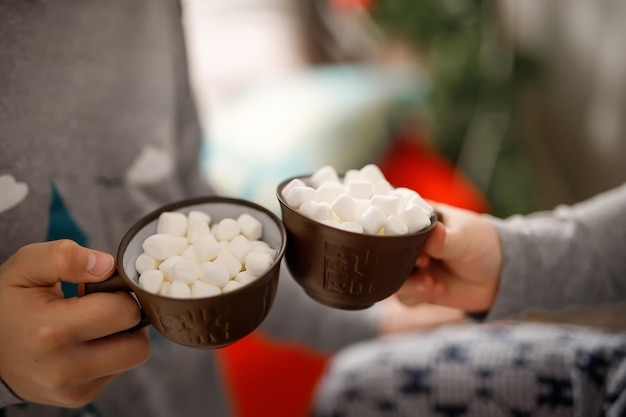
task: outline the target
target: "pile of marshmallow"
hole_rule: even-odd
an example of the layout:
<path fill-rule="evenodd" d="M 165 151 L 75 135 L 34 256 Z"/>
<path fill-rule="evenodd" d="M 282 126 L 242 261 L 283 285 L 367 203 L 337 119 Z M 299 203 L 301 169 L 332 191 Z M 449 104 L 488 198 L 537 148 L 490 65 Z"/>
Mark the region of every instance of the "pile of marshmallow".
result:
<path fill-rule="evenodd" d="M 209 214 L 199 211 L 191 211 L 188 215 L 178 212 L 165 212 L 160 215 L 157 225 L 157 233 L 146 238 L 142 246 L 144 252 L 136 259 L 135 266 L 139 274 L 138 283 L 140 287 L 150 292 L 176 298 L 196 298 L 214 296 L 234 290 L 255 280 L 266 272 L 275 260 L 277 251 L 260 239 L 263 231 L 261 222 L 245 212 L 236 219 L 226 218 L 212 224 Z"/>
<path fill-rule="evenodd" d="M 379 167 L 373 163 L 358 169 L 347 170 L 342 180 L 332 166 L 321 167 L 311 175 L 307 183 L 300 179 L 294 179 L 285 186 L 281 193 L 284 200 L 290 207 L 307 217 L 327 225 L 352 232 L 374 235 L 402 235 L 419 231 L 430 225 L 433 208 L 415 191 L 402 187 L 394 188 L 386 179 Z"/>

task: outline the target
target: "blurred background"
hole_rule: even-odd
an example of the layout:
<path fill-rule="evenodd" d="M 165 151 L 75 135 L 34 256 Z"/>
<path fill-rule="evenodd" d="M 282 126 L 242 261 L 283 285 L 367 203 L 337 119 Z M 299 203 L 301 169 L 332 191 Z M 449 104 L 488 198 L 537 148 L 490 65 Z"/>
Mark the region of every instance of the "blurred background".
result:
<path fill-rule="evenodd" d="M 278 211 L 274 187 L 285 178 L 314 171 L 324 165 L 332 165 L 340 172 L 373 162 L 379 164 L 392 183 L 413 188 L 427 198 L 502 217 L 577 202 L 626 181 L 626 48 L 622 45 L 626 35 L 626 2 L 615 0 L 523 0 L 228 0 L 184 0 L 190 72 L 205 137 L 203 169 L 219 193 L 253 200 Z M 226 370 L 240 415 L 304 416 L 310 392 L 324 366 L 325 357 L 297 347 L 278 345 L 257 335 L 224 351 Z M 273 410 L 260 386 L 290 394 L 294 400 Z M 611 314 L 596 319 L 586 314 L 576 318 L 590 324 L 611 325 Z M 298 361 L 299 367 L 283 368 L 287 358 Z"/>

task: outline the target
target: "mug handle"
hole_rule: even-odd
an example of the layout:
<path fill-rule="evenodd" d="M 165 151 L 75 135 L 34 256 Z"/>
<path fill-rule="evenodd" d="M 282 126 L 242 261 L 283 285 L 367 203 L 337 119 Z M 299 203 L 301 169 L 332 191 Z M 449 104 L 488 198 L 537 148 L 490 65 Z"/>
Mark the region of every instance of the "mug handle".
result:
<path fill-rule="evenodd" d="M 80 283 L 78 286 L 78 295 L 81 297 L 92 293 L 103 292 L 127 292 L 129 293 L 133 291 L 124 281 L 118 272 L 115 272 L 111 277 L 102 282 L 90 283 Z M 131 332 L 151 324 L 141 308 L 141 320 L 137 325 L 127 331 Z"/>

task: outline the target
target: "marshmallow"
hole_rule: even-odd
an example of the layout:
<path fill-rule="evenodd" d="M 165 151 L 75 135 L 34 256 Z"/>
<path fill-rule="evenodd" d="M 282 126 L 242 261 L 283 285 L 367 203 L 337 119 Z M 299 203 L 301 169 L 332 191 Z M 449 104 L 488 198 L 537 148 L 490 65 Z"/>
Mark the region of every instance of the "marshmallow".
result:
<path fill-rule="evenodd" d="M 235 237 L 240 234 L 241 228 L 238 222 L 231 218 L 226 218 L 221 220 L 218 224 L 216 232 L 216 237 L 218 241 L 231 241 Z"/>
<path fill-rule="evenodd" d="M 190 225 L 194 223 L 198 223 L 199 222 L 209 224 L 211 223 L 211 219 L 210 215 L 204 212 L 195 210 L 193 210 L 189 212 L 188 217 L 188 224 Z"/>
<path fill-rule="evenodd" d="M 394 188 L 390 193 L 390 194 L 398 196 L 401 200 L 401 204 L 406 207 L 409 203 L 409 202 L 414 196 L 419 195 L 415 191 L 405 187 Z"/>
<path fill-rule="evenodd" d="M 157 225 L 157 234 L 165 234 L 177 236 L 185 236 L 187 229 L 187 217 L 185 214 L 178 212 L 164 212 L 160 214 Z"/>
<path fill-rule="evenodd" d="M 363 227 L 358 223 L 354 222 L 344 222 L 340 224 L 340 229 L 352 232 L 359 233 L 363 233 L 364 231 Z"/>
<path fill-rule="evenodd" d="M 384 181 L 385 177 L 383 173 L 377 165 L 373 164 L 367 164 L 359 170 L 360 174 L 361 174 L 361 178 L 371 183 L 378 181 Z"/>
<path fill-rule="evenodd" d="M 211 235 L 209 224 L 202 221 L 189 222 L 187 234 L 188 239 L 192 244 L 198 241 L 202 237 L 207 235 Z"/>
<path fill-rule="evenodd" d="M 390 215 L 387 219 L 384 228 L 384 235 L 392 236 L 397 235 L 403 235 L 408 233 L 408 227 L 404 220 L 398 216 L 394 215 Z"/>
<path fill-rule="evenodd" d="M 388 195 L 373 195 L 371 199 L 371 205 L 380 208 L 386 216 L 395 215 L 399 213 L 401 205 L 401 201 L 398 196 Z"/>
<path fill-rule="evenodd" d="M 330 219 L 332 215 L 333 211 L 331 205 L 325 202 L 307 201 L 302 204 L 299 210 L 301 214 L 314 220 L 319 221 Z"/>
<path fill-rule="evenodd" d="M 189 247 L 182 252 L 180 256 L 184 259 L 198 263 L 200 262 L 195 248 L 194 245 L 190 245 Z"/>
<path fill-rule="evenodd" d="M 165 291 L 165 295 L 174 298 L 189 298 L 191 294 L 190 287 L 185 282 L 181 281 L 172 281 Z"/>
<path fill-rule="evenodd" d="M 159 292 L 160 295 L 167 295 L 168 290 L 169 292 L 169 288 L 171 285 L 171 281 L 166 281 L 168 280 L 162 282 Z"/>
<path fill-rule="evenodd" d="M 158 270 L 149 270 L 141 274 L 138 281 L 141 288 L 149 292 L 154 293 L 158 293 L 162 284 L 164 280 L 164 277 L 162 272 Z"/>
<path fill-rule="evenodd" d="M 344 178 L 343 182 L 345 186 L 346 185 L 353 181 L 358 180 L 363 180 L 362 176 L 359 170 L 354 169 L 350 169 L 344 174 Z"/>
<path fill-rule="evenodd" d="M 268 246 L 258 246 L 251 248 L 251 252 L 256 252 L 269 254 L 272 258 L 273 259 L 275 259 L 277 254 L 277 250 L 273 249 Z"/>
<path fill-rule="evenodd" d="M 197 281 L 191 285 L 190 292 L 190 298 L 197 298 L 208 297 L 217 295 L 221 294 L 221 290 L 219 287 L 207 283 L 202 281 Z"/>
<path fill-rule="evenodd" d="M 138 257 L 135 262 L 135 267 L 138 273 L 142 274 L 147 271 L 157 269 L 159 264 L 155 259 L 146 253 L 141 253 Z"/>
<path fill-rule="evenodd" d="M 303 186 L 305 187 L 297 186 L 292 188 L 285 199 L 289 206 L 297 209 L 306 201 L 316 200 L 317 193 L 315 189 L 311 187 Z"/>
<path fill-rule="evenodd" d="M 347 194 L 340 194 L 333 202 L 331 206 L 335 214 L 343 221 L 353 221 L 357 219 L 359 215 L 359 207 L 356 201 L 351 197 Z"/>
<path fill-rule="evenodd" d="M 371 182 L 362 180 L 354 180 L 348 184 L 346 188 L 347 190 L 347 194 L 353 198 L 368 199 L 372 196 L 373 187 Z"/>
<path fill-rule="evenodd" d="M 325 220 L 324 219 L 321 223 L 331 227 L 340 228 L 341 224 L 341 222 L 340 221 L 333 218 Z"/>
<path fill-rule="evenodd" d="M 328 182 L 324 183 L 317 188 L 316 193 L 316 200 L 320 202 L 324 202 L 331 203 L 341 194 L 346 192 L 346 187 L 340 183 L 334 182 Z"/>
<path fill-rule="evenodd" d="M 248 271 L 240 271 L 234 278 L 234 280 L 244 285 L 254 281 L 259 277 L 254 275 Z"/>
<path fill-rule="evenodd" d="M 199 261 L 207 261 L 214 260 L 219 254 L 222 250 L 217 241 L 213 235 L 206 235 L 199 239 L 193 246 L 195 250 L 197 257 Z"/>
<path fill-rule="evenodd" d="M 237 222 L 239 223 L 240 229 L 241 234 L 250 240 L 259 240 L 262 236 L 262 223 L 258 220 L 249 214 L 243 213 L 238 217 Z"/>
<path fill-rule="evenodd" d="M 427 212 L 429 215 L 433 213 L 434 213 L 434 209 L 432 205 L 431 205 L 427 202 L 418 194 L 410 198 L 408 205 L 417 205 Z"/>
<path fill-rule="evenodd" d="M 365 233 L 375 235 L 383 227 L 386 221 L 386 216 L 380 208 L 373 206 L 369 206 L 365 211 L 359 218 L 358 223 L 362 226 Z"/>
<path fill-rule="evenodd" d="M 372 185 L 372 191 L 373 195 L 388 195 L 394 189 L 393 187 L 388 181 L 384 180 L 379 180 L 381 181 L 375 181 Z"/>
<path fill-rule="evenodd" d="M 234 280 L 230 280 L 222 289 L 222 292 L 225 293 L 235 290 L 239 288 L 243 285 L 239 282 Z"/>
<path fill-rule="evenodd" d="M 235 258 L 228 250 L 223 250 L 213 262 L 217 265 L 219 265 L 223 267 L 227 270 L 229 274 L 229 278 L 234 277 L 237 273 L 241 271 L 242 267 L 242 263 Z M 249 256 L 250 254 L 246 255 Z"/>
<path fill-rule="evenodd" d="M 249 241 L 244 235 L 239 235 L 232 239 L 229 243 L 227 247 L 231 254 L 233 254 L 238 261 L 243 262 L 247 254 L 251 251 L 252 247 Z"/>
<path fill-rule="evenodd" d="M 322 184 L 326 182 L 339 182 L 339 177 L 334 167 L 327 165 L 320 168 L 312 174 L 311 178 L 310 178 L 312 185 L 316 188 Z"/>
<path fill-rule="evenodd" d="M 230 279 L 229 273 L 227 269 L 222 265 L 211 262 L 203 262 L 199 267 L 199 280 L 200 280 L 218 287 L 222 287 L 227 284 Z"/>
<path fill-rule="evenodd" d="M 166 234 L 155 234 L 150 236 L 144 241 L 142 246 L 145 253 L 157 260 L 163 260 L 172 255 L 181 253 L 188 247 L 188 242 L 186 238 L 181 236 L 174 236 Z"/>
<path fill-rule="evenodd" d="M 264 253 L 256 252 L 250 252 L 245 259 L 245 267 L 248 272 L 258 277 L 268 271 L 273 261 L 273 257 L 268 254 Z"/>
<path fill-rule="evenodd" d="M 281 193 L 284 199 L 285 198 L 286 199 L 290 191 L 295 187 L 305 187 L 306 185 L 301 179 L 295 178 L 285 185 L 285 187 L 283 188 Z"/>
<path fill-rule="evenodd" d="M 420 207 L 416 205 L 413 205 L 406 208 L 399 216 L 406 224 L 408 228 L 408 233 L 413 233 L 421 230 L 431 224 L 430 218 L 426 212 Z"/>
<path fill-rule="evenodd" d="M 165 279 L 172 280 L 171 275 L 171 271 L 174 265 L 178 263 L 179 262 L 184 260 L 185 259 L 178 255 L 172 255 L 166 259 L 159 265 L 159 269 L 163 274 Z"/>
<path fill-rule="evenodd" d="M 196 263 L 191 261 L 182 259 L 178 262 L 174 264 L 170 270 L 169 275 L 171 281 L 181 281 L 187 284 L 191 284 L 197 280 L 199 276 L 199 272 L 198 267 Z"/>

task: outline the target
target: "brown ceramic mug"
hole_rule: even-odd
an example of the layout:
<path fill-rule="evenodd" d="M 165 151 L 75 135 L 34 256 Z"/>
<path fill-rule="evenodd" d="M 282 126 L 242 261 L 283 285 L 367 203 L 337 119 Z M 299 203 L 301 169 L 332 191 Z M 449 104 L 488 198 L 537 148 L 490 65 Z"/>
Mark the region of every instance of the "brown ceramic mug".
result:
<path fill-rule="evenodd" d="M 146 215 L 130 228 L 123 238 L 119 246 L 116 259 L 117 263 L 117 273 L 104 282 L 84 284 L 79 287 L 79 295 L 103 291 L 125 291 L 134 293 L 141 308 L 145 324 L 150 324 L 165 337 L 174 342 L 191 347 L 209 349 L 220 348 L 231 344 L 243 338 L 257 328 L 266 317 L 274 301 L 278 284 L 280 263 L 284 255 L 286 246 L 286 232 L 284 226 L 276 215 L 263 207 L 249 201 L 220 197 L 204 197 L 181 201 L 164 206 Z M 161 213 L 168 211 L 178 211 L 186 214 L 193 210 L 202 211 L 210 215 L 213 223 L 225 218 L 236 218 L 245 212 L 262 222 L 263 232 L 261 239 L 277 251 L 276 258 L 267 272 L 256 280 L 235 290 L 215 296 L 201 298 L 179 299 L 164 296 L 146 291 L 138 285 L 138 274 L 135 268 L 135 260 L 143 252 L 142 245 L 145 239 L 156 232 L 158 219 Z"/>
<path fill-rule="evenodd" d="M 309 176 L 301 176 L 286 179 L 277 186 L 277 197 L 280 204 L 282 219 L 287 231 L 288 244 L 285 259 L 289 271 L 310 297 L 319 302 L 332 307 L 349 310 L 354 310 L 367 308 L 397 292 L 415 266 L 415 262 L 437 221 L 436 213 L 431 216 L 431 225 L 422 230 L 411 234 L 392 236 L 369 235 L 347 231 L 332 227 L 311 219 L 299 213 L 288 205 L 282 195 L 283 188 L 295 178 L 310 184 Z"/>

